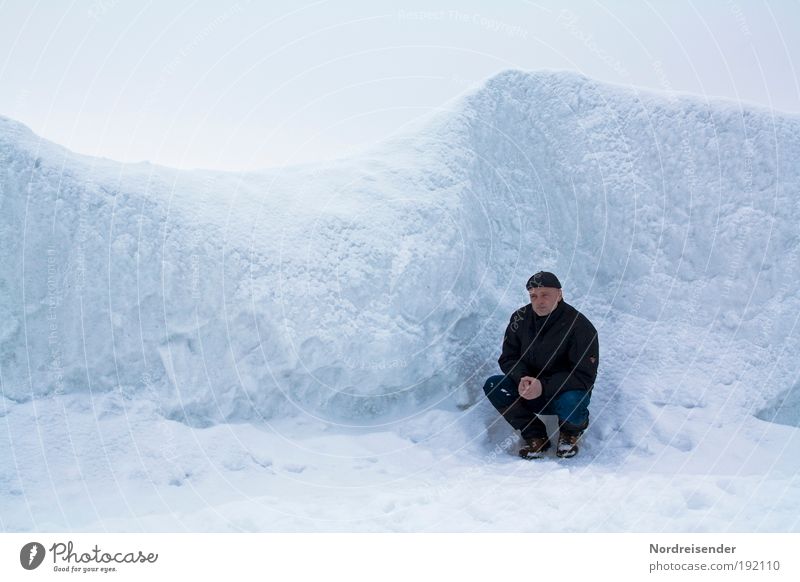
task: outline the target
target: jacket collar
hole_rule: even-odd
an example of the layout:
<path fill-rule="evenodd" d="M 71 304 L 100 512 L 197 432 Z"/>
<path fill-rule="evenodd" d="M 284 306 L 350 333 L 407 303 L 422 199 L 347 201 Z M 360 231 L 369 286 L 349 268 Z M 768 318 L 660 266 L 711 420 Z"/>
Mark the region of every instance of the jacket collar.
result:
<path fill-rule="evenodd" d="M 538 316 L 531 306 L 532 321 L 531 332 L 534 335 L 542 332 L 551 327 L 556 321 L 560 320 L 567 309 L 566 305 L 563 299 L 562 299 L 551 313 L 545 316 Z"/>

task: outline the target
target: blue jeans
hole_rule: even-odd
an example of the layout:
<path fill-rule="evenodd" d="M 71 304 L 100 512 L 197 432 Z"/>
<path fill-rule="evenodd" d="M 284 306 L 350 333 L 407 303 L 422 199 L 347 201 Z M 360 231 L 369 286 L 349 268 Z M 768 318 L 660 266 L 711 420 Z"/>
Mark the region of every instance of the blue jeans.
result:
<path fill-rule="evenodd" d="M 560 428 L 564 433 L 578 434 L 587 428 L 589 419 L 588 407 L 592 391 L 575 390 L 563 392 L 548 400 L 544 396 L 531 400 L 521 399 L 514 381 L 509 376 L 497 375 L 489 377 L 484 386 L 484 392 L 492 404 L 515 429 L 520 431 L 524 439 L 547 436 L 546 427 L 537 414 L 557 416 Z"/>

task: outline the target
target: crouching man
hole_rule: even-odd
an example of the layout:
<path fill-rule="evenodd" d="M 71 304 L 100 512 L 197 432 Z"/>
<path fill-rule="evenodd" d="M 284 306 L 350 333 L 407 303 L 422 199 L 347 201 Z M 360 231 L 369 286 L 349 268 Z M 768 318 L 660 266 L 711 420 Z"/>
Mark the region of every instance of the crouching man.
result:
<path fill-rule="evenodd" d="M 589 417 L 588 407 L 599 364 L 599 348 L 597 330 L 586 317 L 564 301 L 560 282 L 554 274 L 547 272 L 538 272 L 530 278 L 526 285 L 531 303 L 519 309 L 513 315 L 505 333 L 499 364 L 504 374 L 490 377 L 484 385 L 484 391 L 492 404 L 515 429 L 519 430 L 526 444 L 519 452 L 521 457 L 530 459 L 542 457 L 551 446 L 544 424 L 537 414 L 557 415 L 560 431 L 556 451 L 557 457 L 568 458 L 577 454 L 579 439 L 588 425 Z"/>

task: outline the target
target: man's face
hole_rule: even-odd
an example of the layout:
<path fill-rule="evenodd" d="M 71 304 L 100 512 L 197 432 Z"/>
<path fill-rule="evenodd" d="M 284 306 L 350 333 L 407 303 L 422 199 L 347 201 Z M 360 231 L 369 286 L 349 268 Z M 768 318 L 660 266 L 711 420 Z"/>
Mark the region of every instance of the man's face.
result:
<path fill-rule="evenodd" d="M 529 293 L 531 304 L 535 313 L 539 316 L 545 316 L 550 314 L 557 306 L 559 301 L 562 297 L 562 290 L 550 287 L 529 288 Z"/>

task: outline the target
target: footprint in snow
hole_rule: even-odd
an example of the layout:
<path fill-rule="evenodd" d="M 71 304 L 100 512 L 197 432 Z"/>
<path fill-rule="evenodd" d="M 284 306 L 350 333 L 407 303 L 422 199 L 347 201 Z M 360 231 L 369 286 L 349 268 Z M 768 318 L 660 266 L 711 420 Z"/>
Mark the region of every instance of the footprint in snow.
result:
<path fill-rule="evenodd" d="M 696 491 L 689 494 L 684 493 L 687 509 L 698 510 L 708 509 L 714 505 L 715 500 L 710 495 L 705 492 L 700 491 Z"/>

